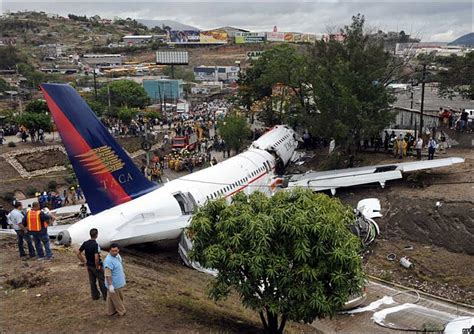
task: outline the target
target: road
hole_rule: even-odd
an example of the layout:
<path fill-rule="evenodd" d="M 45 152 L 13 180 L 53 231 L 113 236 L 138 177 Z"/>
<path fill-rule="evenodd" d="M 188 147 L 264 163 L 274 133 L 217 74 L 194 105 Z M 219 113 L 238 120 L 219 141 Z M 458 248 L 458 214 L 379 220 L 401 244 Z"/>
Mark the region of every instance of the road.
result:
<path fill-rule="evenodd" d="M 395 307 L 405 308 L 403 304 L 416 302 L 415 307 L 397 312 L 389 314 L 385 318 L 387 326 L 393 326 L 394 328 L 416 330 L 422 331 L 423 327 L 436 328 L 444 328 L 445 323 L 457 317 L 466 316 L 474 317 L 474 306 L 471 308 L 459 306 L 421 295 L 417 303 L 418 296 L 413 292 L 401 294 L 404 290 L 384 285 L 374 281 L 370 281 L 368 285 L 367 299 L 361 307 L 367 306 L 373 302 L 378 301 L 382 303 L 381 299 L 385 296 L 393 296 L 393 304 L 383 304 L 376 308 L 364 312 L 349 314 L 338 314 L 332 319 L 328 319 L 317 320 L 311 324 L 315 328 L 324 333 L 405 333 L 408 331 L 383 327 L 375 323 L 373 319 L 374 314 L 379 311 Z M 383 299 L 389 301 L 390 298 Z"/>

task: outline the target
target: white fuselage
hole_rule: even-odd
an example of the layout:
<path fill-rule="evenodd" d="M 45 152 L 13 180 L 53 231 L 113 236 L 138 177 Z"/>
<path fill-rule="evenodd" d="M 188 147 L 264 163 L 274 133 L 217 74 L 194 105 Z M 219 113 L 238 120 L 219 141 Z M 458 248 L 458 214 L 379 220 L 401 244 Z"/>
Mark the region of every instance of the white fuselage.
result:
<path fill-rule="evenodd" d="M 277 161 L 285 166 L 296 148 L 297 144 L 293 130 L 285 126 L 277 126 L 255 141 L 248 150 L 213 166 L 169 182 L 157 189 L 140 197 L 83 219 L 67 229 L 71 243 L 77 245 L 89 239 L 89 232 L 91 228 L 97 228 L 99 232 L 98 242 L 101 247 L 107 248 L 112 242 L 116 242 L 123 246 L 133 244 L 178 238 L 183 229 L 188 226 L 193 210 L 198 206 L 204 205 L 207 201 L 222 198 L 230 199 L 234 194 L 244 191 L 247 195 L 257 190 L 271 196 Z"/>

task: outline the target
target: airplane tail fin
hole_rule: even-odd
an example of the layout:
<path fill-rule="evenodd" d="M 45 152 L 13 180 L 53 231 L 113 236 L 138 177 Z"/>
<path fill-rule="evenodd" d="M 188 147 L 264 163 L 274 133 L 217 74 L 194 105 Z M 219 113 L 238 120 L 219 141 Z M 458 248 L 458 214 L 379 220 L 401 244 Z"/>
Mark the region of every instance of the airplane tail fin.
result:
<path fill-rule="evenodd" d="M 40 86 L 66 149 L 70 161 L 77 176 L 92 214 L 98 213 L 141 196 L 155 189 L 156 185 L 148 180 L 134 164 L 132 160 L 114 139 L 87 104 L 72 86 L 64 84 L 41 84 Z"/>

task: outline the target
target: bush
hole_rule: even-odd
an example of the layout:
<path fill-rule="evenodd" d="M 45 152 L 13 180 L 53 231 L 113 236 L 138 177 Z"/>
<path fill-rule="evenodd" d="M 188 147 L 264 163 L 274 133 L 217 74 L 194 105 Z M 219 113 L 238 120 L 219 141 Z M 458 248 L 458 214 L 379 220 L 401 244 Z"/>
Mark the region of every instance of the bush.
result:
<path fill-rule="evenodd" d="M 8 142 L 7 146 L 10 147 L 16 147 L 16 143 L 12 141 L 11 141 L 9 142 Z"/>
<path fill-rule="evenodd" d="M 57 185 L 58 185 L 56 181 L 52 180 L 48 182 L 48 190 L 55 191 L 57 187 Z"/>
<path fill-rule="evenodd" d="M 29 196 L 35 196 L 38 191 L 35 187 L 29 186 L 26 190 L 26 194 Z"/>
<path fill-rule="evenodd" d="M 14 199 L 14 193 L 10 192 L 5 192 L 2 197 L 3 197 L 4 200 L 9 203 L 12 203 Z"/>

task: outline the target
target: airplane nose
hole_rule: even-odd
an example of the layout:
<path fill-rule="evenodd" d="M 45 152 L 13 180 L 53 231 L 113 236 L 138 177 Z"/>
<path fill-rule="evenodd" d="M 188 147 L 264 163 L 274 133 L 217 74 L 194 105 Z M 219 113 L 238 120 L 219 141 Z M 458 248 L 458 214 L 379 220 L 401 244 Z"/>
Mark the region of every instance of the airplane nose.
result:
<path fill-rule="evenodd" d="M 66 229 L 66 231 L 62 231 L 58 233 L 57 240 L 58 241 L 60 245 L 70 246 L 71 244 L 71 238 L 69 233 Z"/>

